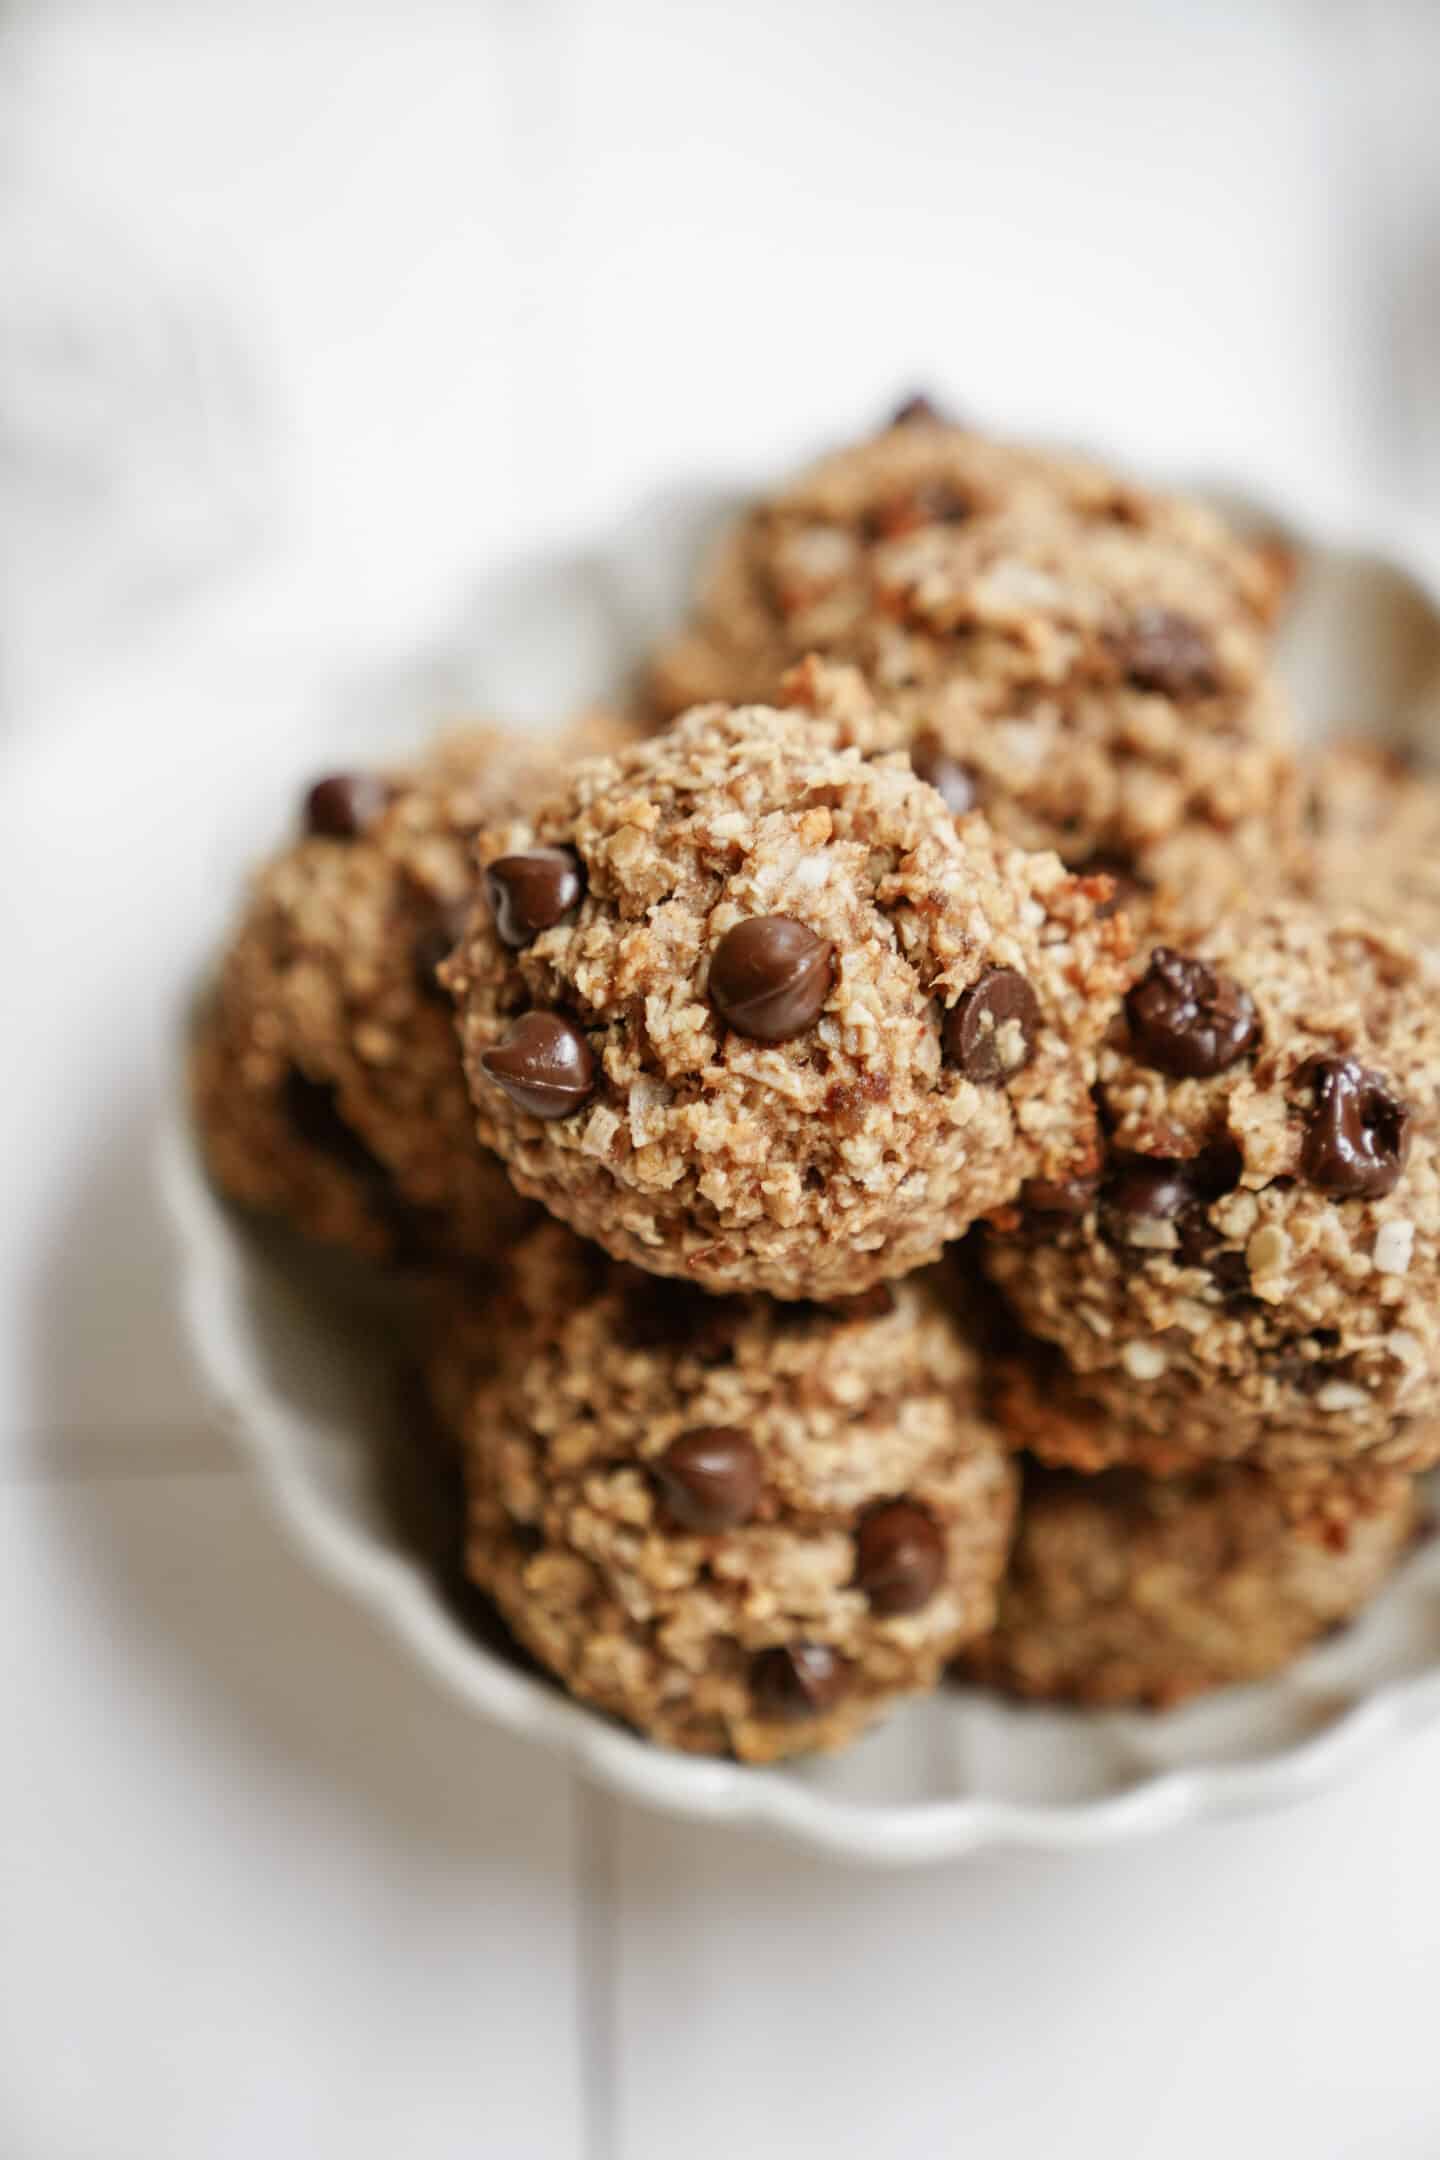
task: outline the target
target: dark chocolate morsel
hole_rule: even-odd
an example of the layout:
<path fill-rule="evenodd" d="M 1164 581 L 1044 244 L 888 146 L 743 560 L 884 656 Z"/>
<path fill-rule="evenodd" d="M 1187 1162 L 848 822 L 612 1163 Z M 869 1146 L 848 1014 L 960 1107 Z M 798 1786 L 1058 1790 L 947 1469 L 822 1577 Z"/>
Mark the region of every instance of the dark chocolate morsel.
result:
<path fill-rule="evenodd" d="M 593 1092 L 596 1080 L 595 1059 L 583 1032 L 567 1014 L 537 1009 L 518 1016 L 502 1041 L 481 1056 L 482 1069 L 522 1111 L 546 1120 L 559 1119 L 579 1111 Z"/>
<path fill-rule="evenodd" d="M 1142 1063 L 1175 1077 L 1209 1078 L 1229 1068 L 1255 1046 L 1259 1033 L 1259 1019 L 1252 999 L 1242 987 L 1201 961 L 1164 947 L 1156 947 L 1146 972 L 1125 996 L 1125 1009 L 1135 1055 Z"/>
<path fill-rule="evenodd" d="M 803 1641 L 766 1650 L 757 1655 L 751 1669 L 752 1692 L 760 1715 L 790 1723 L 819 1715 L 834 1707 L 844 1694 L 847 1674 L 846 1662 L 828 1645 Z"/>
<path fill-rule="evenodd" d="M 512 949 L 523 948 L 544 930 L 554 927 L 579 905 L 585 890 L 584 868 L 573 848 L 544 846 L 500 858 L 488 865 L 484 874 L 485 891 L 501 941 Z"/>
<path fill-rule="evenodd" d="M 856 1586 L 866 1594 L 871 1610 L 886 1617 L 919 1611 L 932 1598 L 944 1575 L 945 1549 L 944 1536 L 932 1515 L 917 1503 L 902 1499 L 880 1506 L 864 1516 L 857 1533 Z"/>
<path fill-rule="evenodd" d="M 670 1515 L 684 1528 L 703 1533 L 720 1532 L 746 1523 L 753 1514 L 762 1488 L 762 1463 L 754 1442 L 739 1428 L 699 1428 L 677 1436 L 652 1466 Z"/>
<path fill-rule="evenodd" d="M 1222 684 L 1215 650 L 1206 631 L 1189 617 L 1161 606 L 1138 609 L 1125 627 L 1110 638 L 1111 647 L 1127 677 L 1136 687 L 1183 702 L 1217 694 Z"/>
<path fill-rule="evenodd" d="M 337 773 L 322 778 L 311 787 L 305 799 L 304 826 L 310 835 L 349 840 L 361 835 L 385 809 L 392 796 L 391 785 L 376 775 L 365 773 Z"/>
<path fill-rule="evenodd" d="M 1378 1198 L 1393 1190 L 1403 1172 L 1409 1151 L 1411 1112 L 1386 1077 L 1346 1057 L 1317 1057 L 1302 1067 L 1296 1079 L 1312 1093 L 1312 1106 L 1307 1115 L 1301 1153 L 1301 1167 L 1310 1184 L 1345 1197 Z"/>
<path fill-rule="evenodd" d="M 984 1086 L 1003 1084 L 1025 1067 L 1033 1057 L 1040 1024 L 1040 1004 L 1026 977 L 1010 968 L 992 968 L 980 977 L 944 1018 L 943 1039 L 946 1054 L 967 1079 Z"/>
<path fill-rule="evenodd" d="M 822 1011 L 833 977 L 833 945 L 797 921 L 784 915 L 743 919 L 725 934 L 711 959 L 709 993 L 722 1018 L 741 1035 L 768 1042 L 786 1041 L 812 1028 Z"/>

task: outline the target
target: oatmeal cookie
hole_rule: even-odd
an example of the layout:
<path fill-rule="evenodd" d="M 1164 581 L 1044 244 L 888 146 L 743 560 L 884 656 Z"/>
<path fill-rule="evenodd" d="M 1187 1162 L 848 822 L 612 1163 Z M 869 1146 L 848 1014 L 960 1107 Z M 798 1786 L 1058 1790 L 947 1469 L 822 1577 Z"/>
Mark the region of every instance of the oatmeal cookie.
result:
<path fill-rule="evenodd" d="M 1210 1460 L 1249 1459 L 1276 1470 L 1307 1462 L 1419 1469 L 1435 1459 L 1440 1390 L 1440 1165 L 1440 1018 L 1418 948 L 1403 934 L 1356 915 L 1325 916 L 1299 902 L 1277 901 L 1216 933 L 1199 957 L 1160 948 L 1124 1000 L 1123 1015 L 1100 1054 L 1098 1096 L 1108 1155 L 1098 1181 L 1030 1188 L 1007 1233 L 989 1239 L 984 1262 L 1026 1329 L 1058 1345 L 1106 1420 L 1116 1459 L 1163 1471 Z"/>
<path fill-rule="evenodd" d="M 581 768 L 523 817 L 489 824 L 479 837 L 486 895 L 449 967 L 482 1142 L 503 1156 L 518 1187 L 619 1258 L 717 1290 L 765 1289 L 782 1298 L 850 1293 L 928 1262 L 975 1217 L 1012 1199 L 1024 1178 L 1079 1175 L 1095 1161 L 1094 1046 L 1124 969 L 1129 931 L 1096 915 L 1106 884 L 1069 877 L 1054 855 L 1028 855 L 997 842 L 981 818 L 958 824 L 900 753 L 868 758 L 800 710 L 710 707 L 693 711 L 662 736 Z"/>
<path fill-rule="evenodd" d="M 1272 877 L 1275 855 L 1294 829 L 1298 799 L 1287 705 L 1269 664 L 1268 637 L 1289 581 L 1288 558 L 1272 544 L 1247 541 L 1201 504 L 1148 492 L 1089 462 L 1003 444 L 923 415 L 828 457 L 751 510 L 722 541 L 703 581 L 692 627 L 652 662 L 654 702 L 670 714 L 698 701 L 771 698 L 786 667 L 811 651 L 859 666 L 920 769 L 958 810 L 978 804 L 1006 837 L 1027 848 L 1054 848 L 1071 867 L 1114 867 L 1190 906 L 1195 927 Z"/>
<path fill-rule="evenodd" d="M 1160 1480 L 1122 1469 L 1091 1477 L 1029 1465 L 1025 1471 L 1018 1532 L 994 1631 L 964 1656 L 956 1674 L 1028 1698 L 1068 1700 L 1092 1706 L 1170 1708 L 1202 1692 L 1259 1679 L 1285 1666 L 1319 1638 L 1354 1618 L 1384 1582 L 1416 1534 L 1418 1508 L 1413 1482 L 1397 1477 L 1341 1544 L 1317 1538 L 1293 1520 L 1273 1478 L 1251 1466 L 1219 1466 L 1181 1478 Z"/>
<path fill-rule="evenodd" d="M 1399 754 L 1372 742 L 1340 741 L 1322 751 L 1306 772 L 1306 814 L 1297 889 L 1324 907 L 1360 907 L 1408 931 L 1423 949 L 1433 976 L 1440 976 L 1440 780 L 1414 768 Z"/>
<path fill-rule="evenodd" d="M 401 772 L 332 774 L 314 784 L 305 801 L 303 835 L 259 873 L 197 1026 L 192 1055 L 192 1094 L 202 1147 L 216 1183 L 240 1204 L 279 1218 L 304 1236 L 380 1259 L 427 1253 L 481 1255 L 504 1243 L 534 1212 L 514 1192 L 498 1163 L 476 1143 L 449 1003 L 436 973 L 458 932 L 474 884 L 473 833 L 482 816 L 533 787 L 561 756 L 631 738 L 630 727 L 595 715 L 554 746 L 478 728 L 445 739 L 414 767 Z"/>
<path fill-rule="evenodd" d="M 520 1641 L 574 1693 L 670 1746 L 757 1761 L 843 1744 L 900 1696 L 932 1685 L 949 1656 L 990 1625 L 1013 1518 L 1015 1472 L 993 1428 L 978 1414 L 976 1356 L 925 1276 L 823 1308 L 753 1296 L 719 1299 L 616 1263 L 553 1223 L 527 1237 L 513 1255 L 511 1297 L 495 1317 L 499 1372 L 472 1387 L 460 1432 L 469 1497 L 468 1565 Z M 446 1365 L 476 1371 L 465 1341 L 441 1344 L 433 1376 L 435 1399 L 452 1410 L 458 1393 Z"/>

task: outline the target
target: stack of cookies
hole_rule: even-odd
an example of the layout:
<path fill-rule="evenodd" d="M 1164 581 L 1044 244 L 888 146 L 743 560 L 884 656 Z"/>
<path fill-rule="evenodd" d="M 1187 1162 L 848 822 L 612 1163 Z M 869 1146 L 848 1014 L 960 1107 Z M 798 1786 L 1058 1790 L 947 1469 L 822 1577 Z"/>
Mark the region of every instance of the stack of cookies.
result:
<path fill-rule="evenodd" d="M 430 1286 L 429 1395 L 465 1466 L 467 1566 L 522 1645 L 576 1695 L 671 1746 L 758 1761 L 846 1742 L 897 1698 L 961 1677 L 1028 1696 L 1157 1706 L 1277 1668 L 1371 1597 L 1416 1532 L 1415 1474 L 1440 1460 L 1440 1030 L 1430 991 L 1440 914 L 1431 847 L 1440 791 L 1353 745 L 1303 766 L 1270 649 L 1291 574 L 1286 552 L 1085 463 L 991 443 L 913 399 L 880 434 L 825 461 L 744 516 L 709 565 L 684 634 L 653 658 L 632 714 L 589 716 L 543 746 L 484 730 L 446 739 L 404 772 L 328 776 L 306 798 L 303 835 L 259 874 L 194 1045 L 195 1110 L 212 1175 L 234 1200 L 371 1260 L 422 1267 Z"/>

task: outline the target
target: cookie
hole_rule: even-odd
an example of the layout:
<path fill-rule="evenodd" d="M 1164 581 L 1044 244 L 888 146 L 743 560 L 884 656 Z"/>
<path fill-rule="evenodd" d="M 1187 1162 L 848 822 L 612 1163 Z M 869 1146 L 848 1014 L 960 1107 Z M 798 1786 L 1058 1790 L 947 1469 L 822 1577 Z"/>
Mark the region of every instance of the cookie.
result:
<path fill-rule="evenodd" d="M 716 1299 L 615 1263 L 551 1223 L 516 1248 L 509 1299 L 495 1315 L 499 1372 L 477 1378 L 466 1340 L 441 1341 L 432 1372 L 436 1399 L 454 1410 L 456 1358 L 471 1389 L 461 1433 L 469 1498 L 468 1566 L 522 1644 L 576 1695 L 670 1746 L 758 1762 L 843 1744 L 901 1696 L 932 1686 L 947 1658 L 990 1624 L 1013 1519 L 1015 1474 L 999 1438 L 977 1409 L 978 1361 L 925 1277 L 826 1308 L 754 1297 Z"/>
<path fill-rule="evenodd" d="M 1284 1667 L 1314 1642 L 1353 1619 L 1373 1597 L 1413 1541 L 1419 1514 L 1412 1481 L 1396 1477 L 1341 1542 L 1321 1538 L 1293 1519 L 1275 1479 L 1249 1466 L 1225 1466 L 1171 1480 L 1123 1470 L 1087 1477 L 1031 1466 L 1025 1472 L 1017 1540 L 1001 1592 L 996 1629 L 963 1657 L 957 1675 L 1026 1698 L 1064 1700 L 1099 1707 L 1170 1708 L 1206 1691 L 1259 1679 Z"/>
<path fill-rule="evenodd" d="M 1162 1472 L 1215 1460 L 1248 1459 L 1277 1470 L 1309 1462 L 1418 1469 L 1437 1459 L 1433 1418 L 1440 1409 L 1440 1172 L 1436 1156 L 1440 1021 L 1422 955 L 1404 934 L 1353 915 L 1324 915 L 1296 901 L 1277 901 L 1215 934 L 1199 956 L 1155 951 L 1100 1054 L 1097 1098 L 1108 1141 L 1103 1175 L 1092 1184 L 1031 1188 L 1006 1231 L 987 1240 L 984 1264 L 1027 1330 L 1058 1346 L 1106 1421 L 1114 1458 Z"/>
<path fill-rule="evenodd" d="M 436 1254 L 483 1256 L 507 1241 L 534 1213 L 514 1191 L 496 1160 L 477 1146 L 449 1002 L 436 973 L 457 935 L 474 888 L 473 833 L 482 815 L 532 786 L 556 757 L 630 737 L 630 727 L 598 715 L 554 747 L 479 729 L 447 738 L 408 771 L 327 775 L 312 787 L 303 806 L 303 835 L 259 873 L 198 1023 L 192 1053 L 192 1095 L 202 1150 L 218 1186 L 240 1204 L 279 1219 L 304 1236 L 376 1259 Z"/>
<path fill-rule="evenodd" d="M 1324 907 L 1361 907 L 1406 930 L 1424 950 L 1432 972 L 1440 976 L 1440 782 L 1408 764 L 1403 757 L 1372 742 L 1341 741 L 1324 749 L 1307 769 L 1305 830 L 1296 880 L 1297 890 Z"/>
<path fill-rule="evenodd" d="M 1054 848 L 1072 867 L 1113 867 L 1185 905 L 1198 928 L 1269 879 L 1299 809 L 1288 706 L 1271 668 L 1267 642 L 1290 579 L 1284 551 L 1240 537 L 1205 506 L 1143 490 L 1095 464 L 991 441 L 965 429 L 927 419 L 900 424 L 825 459 L 755 506 L 723 540 L 704 578 L 691 628 L 654 658 L 650 684 L 657 707 L 670 714 L 700 700 L 768 698 L 788 666 L 811 651 L 859 667 L 917 763 L 957 810 L 979 805 L 1006 837 L 1027 848 Z"/>
<path fill-rule="evenodd" d="M 762 1288 L 783 1299 L 852 1293 L 930 1261 L 977 1216 L 1011 1199 L 1025 1178 L 1080 1175 L 1094 1160 L 1093 1048 L 1123 974 L 1129 933 L 1096 911 L 1107 886 L 1070 877 L 1053 855 L 1026 855 L 997 841 L 980 818 L 958 824 L 901 753 L 868 758 L 803 711 L 712 706 L 689 713 L 663 736 L 580 768 L 526 816 L 486 827 L 479 841 L 487 899 L 449 966 L 481 1140 L 504 1158 L 518 1187 L 619 1258 L 720 1291 Z"/>

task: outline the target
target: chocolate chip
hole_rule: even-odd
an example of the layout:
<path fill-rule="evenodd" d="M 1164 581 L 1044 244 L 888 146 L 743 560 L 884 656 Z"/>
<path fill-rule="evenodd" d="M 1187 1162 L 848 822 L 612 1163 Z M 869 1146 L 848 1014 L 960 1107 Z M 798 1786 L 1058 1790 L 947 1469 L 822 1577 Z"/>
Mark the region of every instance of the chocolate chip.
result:
<path fill-rule="evenodd" d="M 1022 1189 L 1020 1197 L 1022 1206 L 1031 1213 L 1070 1218 L 1084 1217 L 1095 1200 L 1099 1186 L 1098 1175 L 1060 1180 L 1037 1178 L 1028 1180 Z"/>
<path fill-rule="evenodd" d="M 957 759 L 945 750 L 937 736 L 926 733 L 911 745 L 910 758 L 915 775 L 938 792 L 953 815 L 960 816 L 975 807 L 979 797 L 978 775 L 973 767 Z"/>
<path fill-rule="evenodd" d="M 1125 628 L 1110 639 L 1111 647 L 1130 682 L 1139 688 L 1166 696 L 1180 702 L 1216 695 L 1222 685 L 1215 651 L 1206 630 L 1185 615 L 1159 606 L 1138 610 Z"/>
<path fill-rule="evenodd" d="M 896 409 L 889 422 L 891 428 L 943 425 L 951 424 L 945 412 L 924 392 L 911 393 Z"/>
<path fill-rule="evenodd" d="M 931 1514 L 913 1501 L 897 1500 L 869 1512 L 862 1521 L 857 1534 L 856 1584 L 866 1595 L 873 1612 L 886 1616 L 914 1613 L 927 1604 L 939 1586 L 944 1572 L 945 1550 L 944 1537 Z"/>
<path fill-rule="evenodd" d="M 826 1301 L 824 1309 L 844 1320 L 881 1318 L 889 1316 L 895 1309 L 895 1295 L 887 1283 L 877 1283 L 864 1291 Z"/>
<path fill-rule="evenodd" d="M 481 1056 L 481 1067 L 520 1109 L 542 1119 L 559 1119 L 577 1112 L 591 1096 L 595 1085 L 595 1060 L 584 1034 L 572 1019 L 556 1011 L 529 1011 L 517 1018 L 501 1042 Z"/>
<path fill-rule="evenodd" d="M 960 998 L 943 1022 L 944 1051 L 965 1077 L 979 1085 L 1001 1085 L 1027 1066 L 1034 1054 L 1040 1022 L 1040 1004 L 1027 978 L 1011 968 L 990 969 Z"/>
<path fill-rule="evenodd" d="M 363 773 L 341 774 L 325 776 L 311 787 L 305 799 L 304 821 L 307 832 L 315 836 L 348 839 L 361 835 L 383 812 L 391 798 L 392 790 L 389 784 L 375 775 Z"/>
<path fill-rule="evenodd" d="M 763 1716 L 791 1722 L 819 1715 L 834 1707 L 845 1691 L 847 1663 L 827 1645 L 803 1641 L 762 1651 L 753 1662 L 751 1680 L 756 1707 Z"/>
<path fill-rule="evenodd" d="M 487 866 L 484 879 L 486 894 L 501 942 L 516 950 L 525 946 L 543 931 L 555 926 L 581 902 L 585 889 L 584 869 L 577 854 L 571 848 L 546 846 L 503 857 Z"/>
<path fill-rule="evenodd" d="M 1241 986 L 1200 961 L 1165 947 L 1156 947 L 1145 975 L 1126 993 L 1125 1008 L 1135 1055 L 1143 1063 L 1172 1076 L 1208 1078 L 1230 1068 L 1254 1046 L 1259 1036 L 1259 1021 L 1253 1001 Z"/>
<path fill-rule="evenodd" d="M 1110 1244 L 1168 1252 L 1182 1265 L 1197 1267 L 1209 1264 L 1221 1240 L 1204 1215 L 1209 1203 L 1235 1188 L 1244 1165 L 1233 1143 L 1222 1138 L 1191 1159 L 1133 1156 L 1117 1157 L 1100 1199 L 1102 1228 Z M 1145 1224 L 1168 1224 L 1176 1230 L 1173 1247 L 1145 1237 Z"/>
<path fill-rule="evenodd" d="M 813 1026 L 825 1004 L 833 974 L 833 946 L 799 922 L 783 915 L 744 919 L 725 934 L 715 952 L 710 967 L 710 995 L 721 1016 L 739 1033 L 764 1042 L 789 1040 Z"/>
<path fill-rule="evenodd" d="M 1104 1214 L 1119 1225 L 1176 1221 L 1198 1198 L 1189 1163 L 1169 1158 L 1129 1157 L 1108 1180 L 1103 1195 Z"/>
<path fill-rule="evenodd" d="M 1346 1197 L 1377 1198 L 1391 1191 L 1400 1179 L 1409 1151 L 1411 1112 L 1385 1076 L 1365 1068 L 1352 1058 L 1333 1057 L 1310 1059 L 1296 1078 L 1313 1092 L 1313 1106 L 1307 1118 L 1300 1163 L 1308 1182 Z"/>
<path fill-rule="evenodd" d="M 439 905 L 432 921 L 418 932 L 412 950 L 412 962 L 416 984 L 423 994 L 444 1003 L 448 994 L 438 979 L 438 970 L 453 951 L 463 933 L 468 917 L 470 903 L 467 897 Z"/>
<path fill-rule="evenodd" d="M 705 1534 L 738 1527 L 752 1517 L 762 1488 L 762 1467 L 759 1452 L 746 1432 L 735 1428 L 698 1428 L 677 1437 L 652 1466 L 670 1515 L 685 1528 Z"/>

